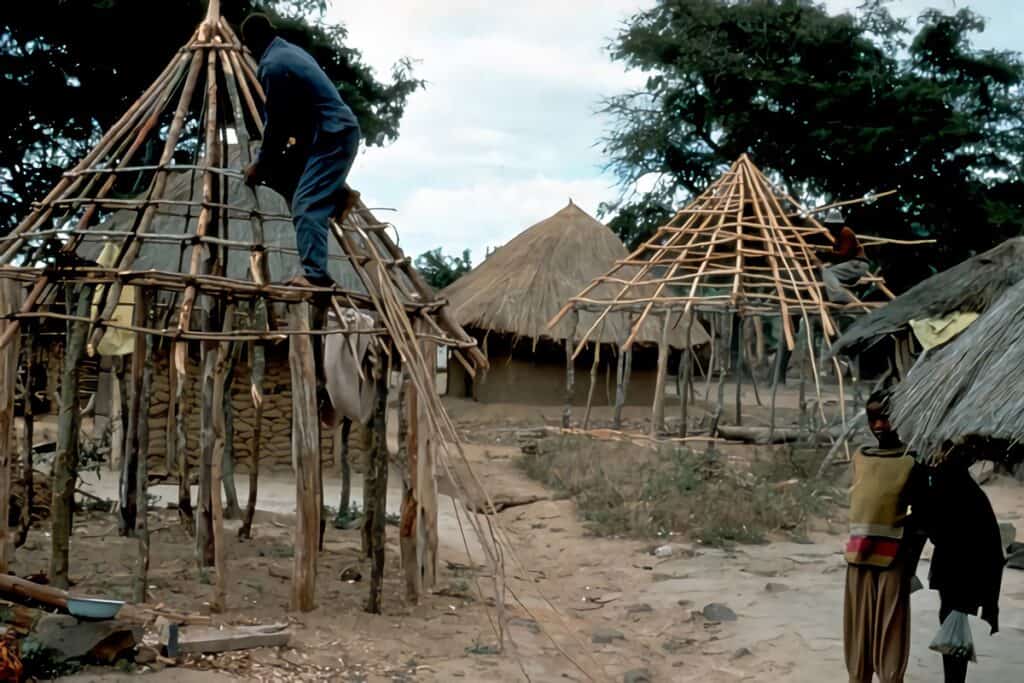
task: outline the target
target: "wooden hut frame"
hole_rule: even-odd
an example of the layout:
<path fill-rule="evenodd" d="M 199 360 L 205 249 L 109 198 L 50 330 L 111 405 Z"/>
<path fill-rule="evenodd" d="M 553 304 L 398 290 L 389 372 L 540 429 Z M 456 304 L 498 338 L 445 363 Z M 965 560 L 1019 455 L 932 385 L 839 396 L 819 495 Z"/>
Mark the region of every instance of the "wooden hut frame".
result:
<path fill-rule="evenodd" d="M 628 313 L 633 321 L 619 353 L 625 359 L 643 324 L 656 319 L 664 338 L 696 312 L 712 319 L 712 366 L 718 366 L 717 399 L 711 430 L 714 437 L 725 401 L 723 384 L 733 337 L 742 333 L 741 319 L 748 316 L 779 317 L 786 349 L 806 348 L 819 396 L 818 374 L 813 351 L 814 328 L 819 327 L 826 345 L 837 335 L 836 314 L 859 315 L 879 304 L 860 300 L 840 305 L 827 301 L 818 253 L 832 249 L 834 239 L 828 230 L 794 199 L 774 186 L 745 153 L 721 176 L 642 245 L 566 303 L 549 324 L 553 326 L 579 310 L 598 314 L 592 324 L 575 337 L 575 354 L 579 354 L 604 321 L 615 313 Z M 665 433 L 664 381 L 667 375 L 668 351 L 663 347 L 658 360 L 659 387 L 652 408 L 652 433 Z M 740 391 L 743 378 L 743 353 L 735 354 L 731 363 L 736 383 L 736 418 L 741 421 Z M 690 390 L 682 386 L 680 436 L 686 436 Z M 861 280 L 892 298 L 879 275 L 872 275 Z M 628 363 L 619 372 L 619 401 L 628 387 Z M 777 362 L 772 382 L 772 432 L 779 371 Z M 691 347 L 680 367 L 692 366 L 694 359 Z M 743 349 L 742 339 L 736 339 L 735 349 Z M 842 393 L 842 374 L 835 363 Z M 709 383 L 714 368 L 706 369 Z"/>
<path fill-rule="evenodd" d="M 297 517 L 292 606 L 306 611 L 313 608 L 322 494 L 317 387 L 313 359 L 314 338 L 348 330 L 310 326 L 332 309 L 343 322 L 342 308 L 366 309 L 379 324 L 357 333 L 374 335 L 397 364 L 418 377 L 427 375 L 422 354 L 408 352 L 410 343 L 439 343 L 460 350 L 470 372 L 487 362 L 422 278 L 369 210 L 360 202 L 343 224 L 331 221 L 331 272 L 342 287 L 306 288 L 279 284 L 298 263 L 287 211 L 267 204 L 269 191 L 245 188 L 241 172 L 228 166 L 235 148 L 242 163 L 252 162 L 252 141 L 262 137 L 262 94 L 254 61 L 220 13 L 220 0 L 210 0 L 207 15 L 192 37 L 146 91 L 0 245 L 0 279 L 30 284 L 24 300 L 11 311 L 9 300 L 0 329 L 0 351 L 15 359 L 19 326 L 37 320 L 66 321 L 69 331 L 65 354 L 54 488 L 51 581 L 68 585 L 68 541 L 78 445 L 77 364 L 110 330 L 128 330 L 136 339 L 130 379 L 131 415 L 121 476 L 123 531 L 140 539 L 135 599 L 144 601 L 149 544 L 145 526 L 145 455 L 148 443 L 145 384 L 152 375 L 152 350 L 159 343 L 173 347 L 178 423 L 167 422 L 179 451 L 183 450 L 182 391 L 191 349 L 202 345 L 202 461 L 196 535 L 200 569 L 214 568 L 212 606 L 223 610 L 227 606 L 219 464 L 226 430 L 225 372 L 234 346 L 245 342 L 253 345 L 253 399 L 260 404 L 263 345 L 273 340 L 289 339 L 293 382 L 293 448 L 297 470 Z M 434 473 L 421 470 L 430 457 L 418 457 L 420 489 L 408 514 L 418 519 L 437 513 Z M 126 288 L 133 288 L 137 305 L 129 321 L 117 315 Z M 418 423 L 420 438 L 430 440 L 441 404 L 420 400 L 433 406 L 432 418 Z M 117 249 L 114 265 L 100 266 L 95 253 L 108 243 Z M 143 194 L 125 198 L 125 183 L 145 186 Z M 162 150 L 157 161 L 144 158 L 144 151 L 155 142 Z M 409 561 L 436 561 L 435 552 L 419 551 Z M 10 444 L 0 444 L 0 466 L 10 462 Z M 433 578 L 436 567 L 418 566 L 415 574 Z M 62 298 L 69 310 L 54 309 Z M 181 485 L 188 494 L 186 470 Z"/>

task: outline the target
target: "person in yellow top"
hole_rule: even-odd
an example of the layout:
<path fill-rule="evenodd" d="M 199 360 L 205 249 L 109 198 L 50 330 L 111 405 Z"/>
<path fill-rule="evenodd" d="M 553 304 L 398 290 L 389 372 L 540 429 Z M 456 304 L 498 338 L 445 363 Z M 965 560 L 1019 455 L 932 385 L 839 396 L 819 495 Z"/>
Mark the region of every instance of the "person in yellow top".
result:
<path fill-rule="evenodd" d="M 920 533 L 910 525 L 909 512 L 913 498 L 922 494 L 927 486 L 927 474 L 901 441 L 889 421 L 888 394 L 884 391 L 871 394 L 865 407 L 869 426 L 878 441 L 878 448 L 862 447 L 853 457 L 853 484 L 850 492 L 849 535 L 845 551 L 847 564 L 844 610 L 844 651 L 850 683 L 871 683 L 875 674 L 882 683 L 899 683 L 904 680 L 910 648 L 910 599 L 911 585 L 922 546 Z"/>

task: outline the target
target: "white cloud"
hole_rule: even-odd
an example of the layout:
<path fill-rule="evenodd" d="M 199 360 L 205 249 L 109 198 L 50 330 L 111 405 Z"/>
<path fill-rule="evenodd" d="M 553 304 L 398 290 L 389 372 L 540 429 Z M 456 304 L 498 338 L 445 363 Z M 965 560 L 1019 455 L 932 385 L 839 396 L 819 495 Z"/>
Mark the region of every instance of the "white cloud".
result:
<path fill-rule="evenodd" d="M 439 245 L 452 252 L 469 246 L 479 261 L 486 247 L 500 245 L 525 228 L 562 208 L 570 197 L 592 214 L 600 202 L 617 198 L 614 179 L 602 172 L 603 157 L 597 144 L 608 122 L 596 114 L 601 98 L 643 84 L 640 75 L 627 73 L 608 58 L 605 47 L 627 16 L 653 5 L 656 0 L 377 0 L 373 2 L 334 2 L 329 17 L 347 24 L 350 45 L 360 49 L 369 63 L 384 77 L 400 57 L 417 59 L 415 75 L 428 81 L 427 88 L 411 97 L 396 144 L 362 152 L 350 178 L 372 205 L 397 208 L 397 213 L 381 213 L 380 217 L 395 222 L 404 248 L 412 256 Z M 1015 47 L 1024 28 L 1018 0 L 896 0 L 891 7 L 896 14 L 915 16 L 928 5 L 951 10 L 967 5 L 993 21 L 978 43 L 987 47 Z M 825 0 L 832 11 L 854 9 L 863 0 Z"/>
<path fill-rule="evenodd" d="M 396 222 L 402 248 L 412 256 L 440 246 L 453 253 L 467 247 L 472 250 L 475 262 L 482 260 L 487 248 L 500 246 L 528 227 L 561 209 L 571 200 L 584 210 L 594 215 L 598 206 L 609 194 L 608 183 L 601 179 L 561 180 L 539 175 L 531 178 L 509 182 L 491 180 L 471 183 L 451 188 L 420 187 L 409 193 L 397 208 L 398 214 L 381 213 L 378 218 Z M 377 197 L 368 194 L 369 205 L 376 205 Z"/>

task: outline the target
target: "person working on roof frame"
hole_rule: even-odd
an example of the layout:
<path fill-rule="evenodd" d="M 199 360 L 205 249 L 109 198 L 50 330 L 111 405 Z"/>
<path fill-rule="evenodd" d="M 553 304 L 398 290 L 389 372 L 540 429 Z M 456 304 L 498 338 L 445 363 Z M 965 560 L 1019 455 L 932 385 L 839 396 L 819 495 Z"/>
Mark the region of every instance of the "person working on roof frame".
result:
<path fill-rule="evenodd" d="M 342 99 L 332 81 L 307 52 L 277 36 L 276 28 L 266 14 L 249 15 L 242 25 L 242 39 L 259 62 L 258 76 L 265 95 L 263 140 L 256 161 L 245 170 L 246 183 L 251 187 L 264 182 L 290 196 L 298 250 L 304 274 L 293 279 L 289 285 L 329 287 L 334 285 L 327 266 L 329 221 L 334 217 L 341 221 L 355 205 L 359 194 L 346 187 L 346 180 L 356 155 L 361 134 L 358 120 Z M 292 169 L 286 159 L 288 155 L 298 156 Z M 288 152 L 289 137 L 296 141 Z"/>
<path fill-rule="evenodd" d="M 821 259 L 831 264 L 823 268 L 823 279 L 829 300 L 835 303 L 843 304 L 852 303 L 856 301 L 847 288 L 853 286 L 868 272 L 869 266 L 864 250 L 853 230 L 846 226 L 841 212 L 837 209 L 830 209 L 826 215 L 824 222 L 834 240 L 833 249 L 820 254 Z"/>

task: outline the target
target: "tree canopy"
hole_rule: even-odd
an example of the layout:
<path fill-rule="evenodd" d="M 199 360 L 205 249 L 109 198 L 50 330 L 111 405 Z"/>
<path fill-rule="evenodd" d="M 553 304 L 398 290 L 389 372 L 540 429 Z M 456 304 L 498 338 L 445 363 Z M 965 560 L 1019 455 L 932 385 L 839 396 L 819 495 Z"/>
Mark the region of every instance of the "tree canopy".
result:
<path fill-rule="evenodd" d="M 174 3 L 131 0 L 35 0 L 6 3 L 0 22 L 0 98 L 5 104 L 0 113 L 0 195 L 0 234 L 8 231 L 58 180 L 63 170 L 86 153 L 99 137 L 148 86 L 190 36 L 205 14 L 207 0 L 178 0 Z M 388 80 L 380 80 L 355 49 L 348 46 L 345 28 L 325 23 L 326 0 L 222 0 L 223 15 L 235 26 L 251 11 L 265 11 L 275 16 L 283 37 L 308 50 L 338 86 L 343 97 L 358 117 L 366 144 L 381 145 L 396 139 L 408 97 L 423 84 L 413 76 L 408 59 L 395 64 Z"/>
<path fill-rule="evenodd" d="M 942 269 L 1019 232 L 1024 221 L 1024 181 L 1020 167 L 1024 154 L 1024 69 L 1020 54 L 977 49 L 970 39 L 985 27 L 982 19 L 967 8 L 948 15 L 933 9 L 921 13 L 914 33 L 907 21 L 893 17 L 882 0 L 869 0 L 854 14 L 830 15 L 822 5 L 805 0 L 660 0 L 654 8 L 633 16 L 609 47 L 613 59 L 648 75 L 644 89 L 608 98 L 605 108 L 615 122 L 604 142 L 610 166 L 622 182 L 622 197 L 604 211 L 619 210 L 610 225 L 633 246 L 647 237 L 674 207 L 703 188 L 744 151 L 793 195 L 810 203 L 855 198 L 874 191 L 898 189 L 898 197 L 850 208 L 849 224 L 860 232 L 899 238 L 933 237 L 939 243 L 931 247 L 894 247 L 868 254 L 886 267 L 886 279 L 902 287 L 928 274 L 929 265 Z M 637 180 L 652 173 L 659 179 L 648 193 L 633 192 Z"/>
<path fill-rule="evenodd" d="M 440 247 L 426 252 L 417 257 L 415 261 L 415 266 L 429 284 L 437 290 L 443 289 L 472 270 L 470 249 L 465 249 L 460 256 L 445 255 Z"/>

